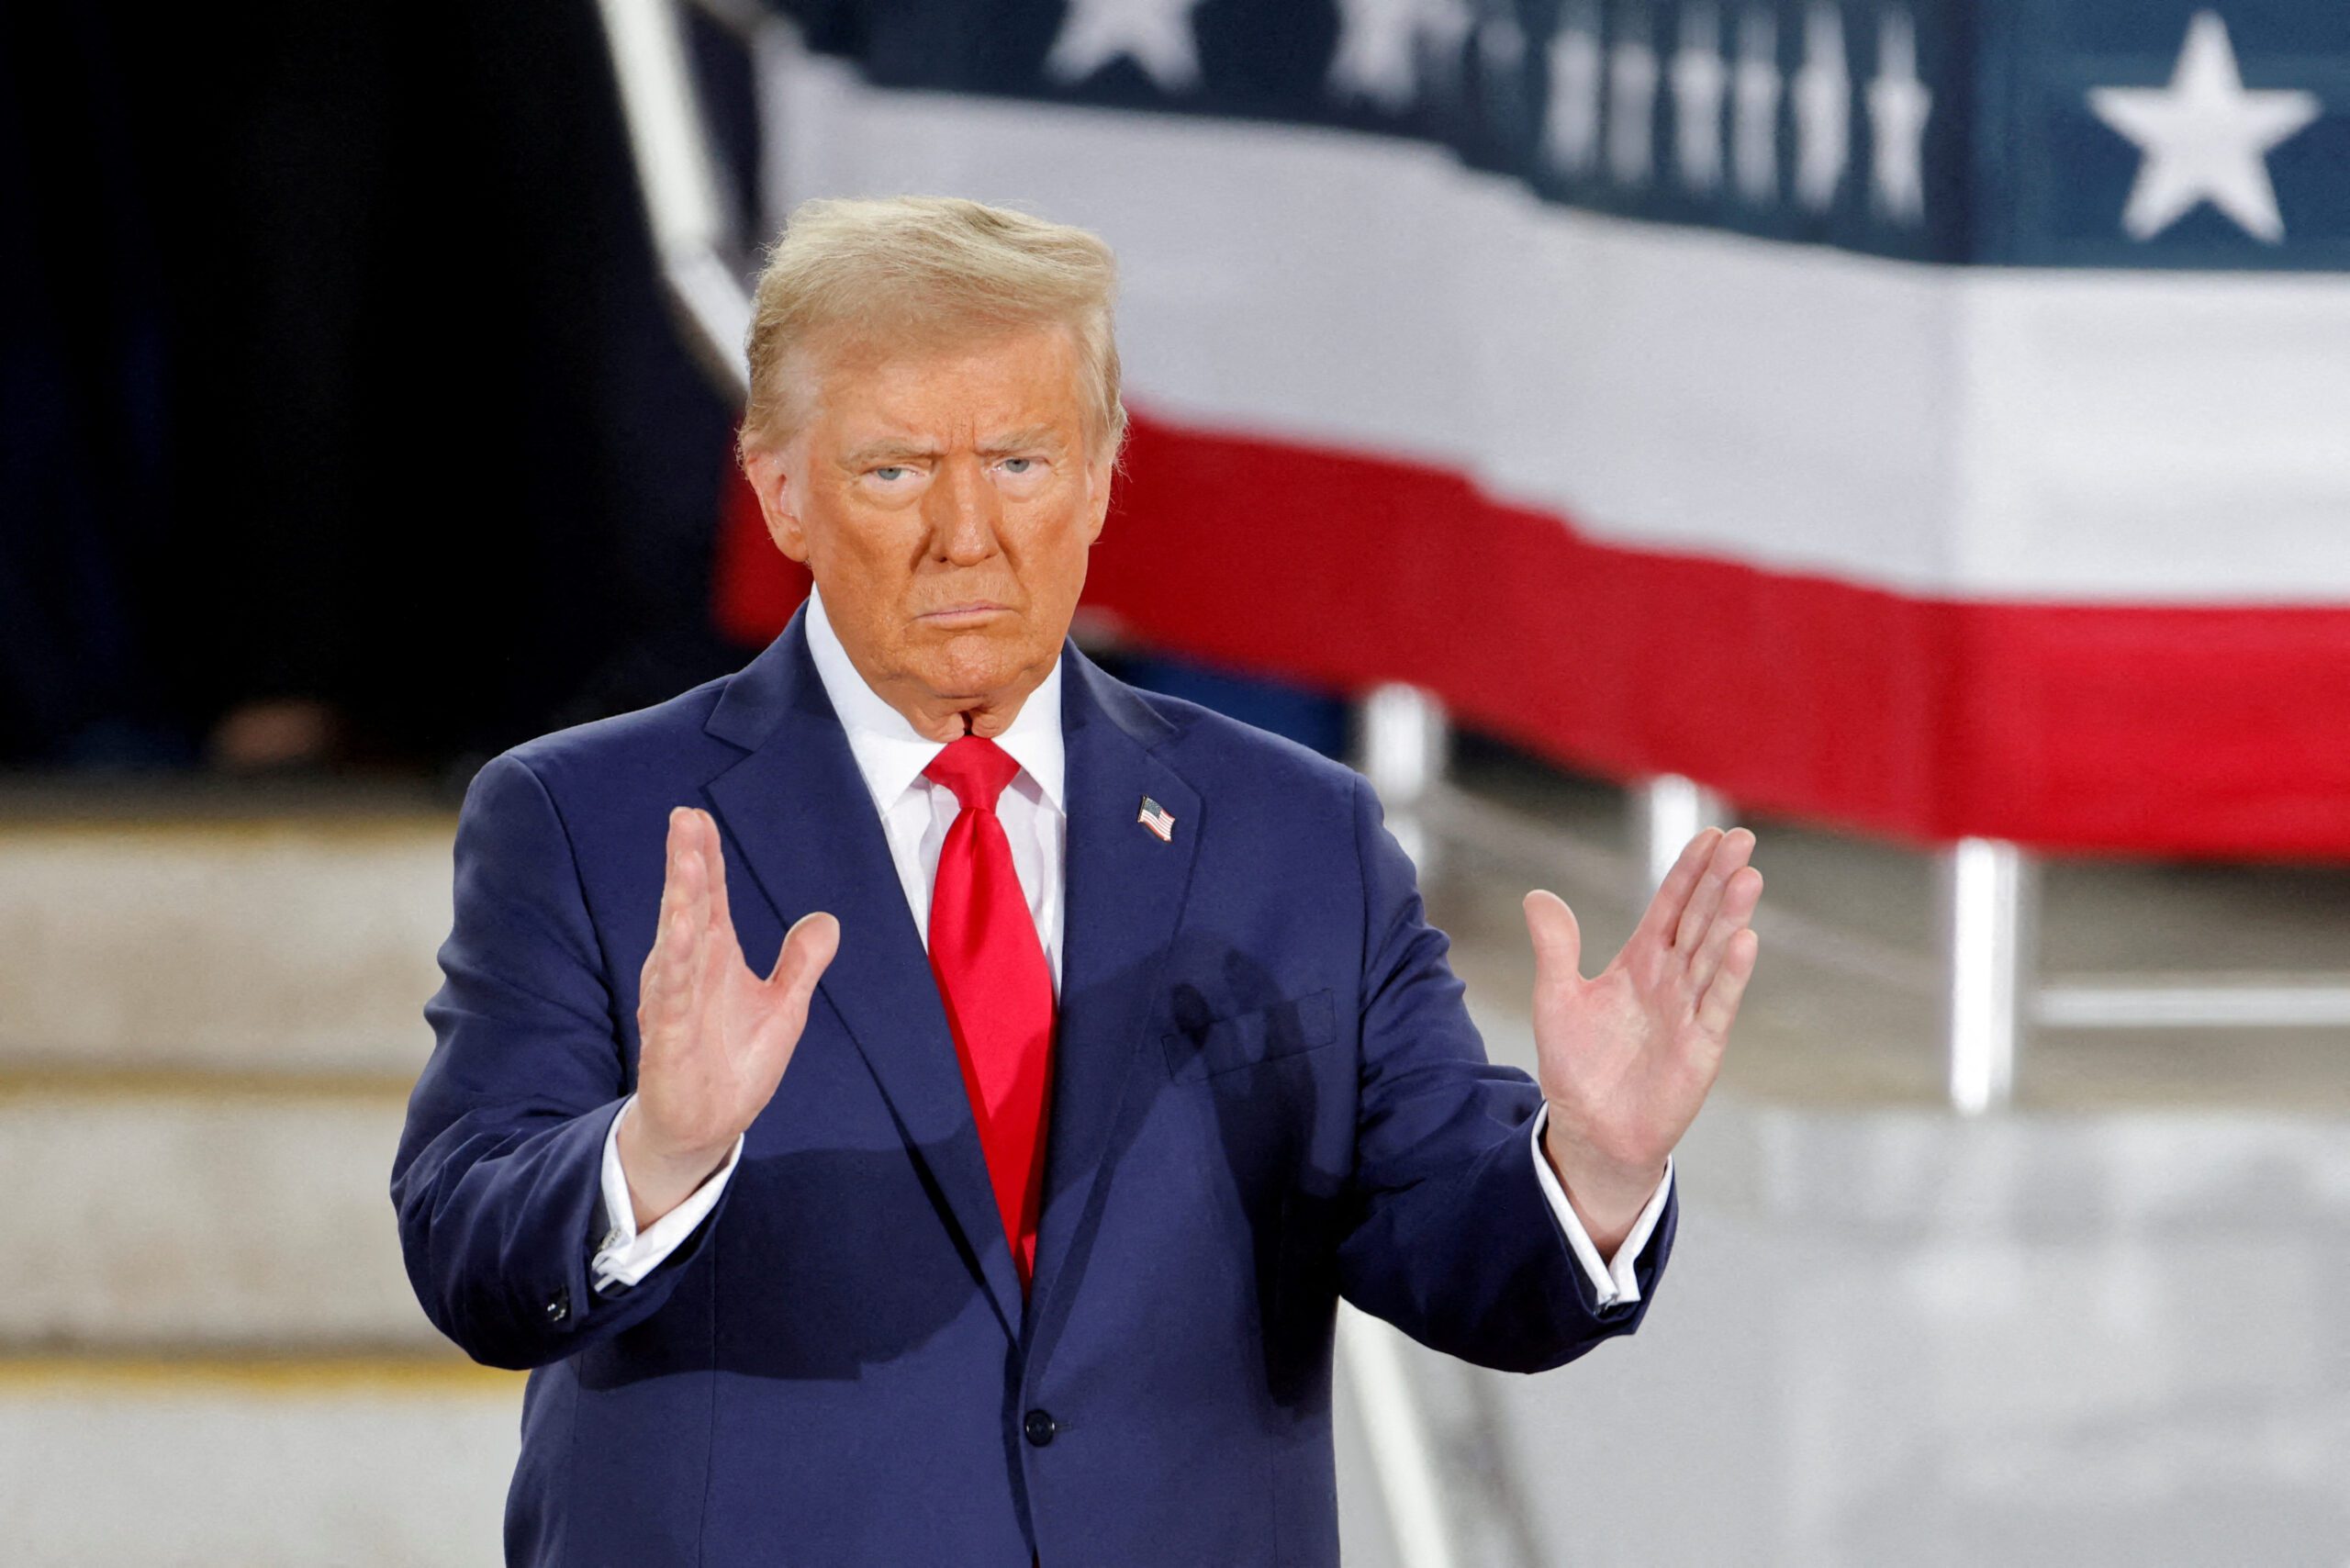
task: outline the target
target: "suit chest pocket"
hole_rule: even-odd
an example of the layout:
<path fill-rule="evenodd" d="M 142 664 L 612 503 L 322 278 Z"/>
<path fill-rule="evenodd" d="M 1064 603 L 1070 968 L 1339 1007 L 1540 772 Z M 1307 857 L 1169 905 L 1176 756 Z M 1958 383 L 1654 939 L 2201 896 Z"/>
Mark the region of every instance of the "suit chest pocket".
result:
<path fill-rule="evenodd" d="M 1212 1078 L 1328 1045 L 1337 1036 L 1334 994 L 1326 989 L 1303 996 L 1170 1031 L 1161 1037 L 1171 1078 L 1178 1081 Z"/>

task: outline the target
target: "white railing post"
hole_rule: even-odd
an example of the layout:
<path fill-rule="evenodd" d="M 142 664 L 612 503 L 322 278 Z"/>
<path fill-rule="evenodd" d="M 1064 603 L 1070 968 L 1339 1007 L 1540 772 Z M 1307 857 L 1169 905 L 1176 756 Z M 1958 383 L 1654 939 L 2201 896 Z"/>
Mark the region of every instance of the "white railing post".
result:
<path fill-rule="evenodd" d="M 1706 826 L 1729 827 L 1735 822 L 1729 804 L 1720 795 L 1684 775 L 1664 774 L 1652 776 L 1633 790 L 1635 844 L 1644 879 L 1637 902 L 1644 905 L 1693 836 Z"/>
<path fill-rule="evenodd" d="M 2009 841 L 1973 837 L 1958 840 L 1942 855 L 1942 906 L 1946 975 L 1944 1019 L 1950 1101 L 1961 1114 L 1975 1115 L 2010 1103 L 2032 976 L 2032 864 L 2018 846 Z"/>
<path fill-rule="evenodd" d="M 744 341 L 752 316 L 748 291 L 728 258 L 738 226 L 708 139 L 688 57 L 684 18 L 673 0 L 598 0 L 645 217 L 666 286 L 689 332 L 690 347 L 728 392 L 739 398 L 747 382 Z"/>
<path fill-rule="evenodd" d="M 1441 702 L 1427 690 L 1401 683 L 1390 683 L 1374 688 L 1363 700 L 1360 712 L 1360 767 L 1382 802 L 1388 827 L 1425 877 L 1432 870 L 1437 846 L 1421 812 L 1423 805 L 1443 779 L 1449 754 L 1449 729 Z"/>
<path fill-rule="evenodd" d="M 1354 1394 L 1378 1488 L 1387 1515 L 1395 1557 L 1403 1568 L 1455 1568 L 1457 1558 L 1438 1478 L 1442 1474 L 1425 1415 L 1411 1383 L 1405 1361 L 1405 1338 L 1395 1327 L 1341 1301 L 1336 1328 L 1337 1357 Z"/>

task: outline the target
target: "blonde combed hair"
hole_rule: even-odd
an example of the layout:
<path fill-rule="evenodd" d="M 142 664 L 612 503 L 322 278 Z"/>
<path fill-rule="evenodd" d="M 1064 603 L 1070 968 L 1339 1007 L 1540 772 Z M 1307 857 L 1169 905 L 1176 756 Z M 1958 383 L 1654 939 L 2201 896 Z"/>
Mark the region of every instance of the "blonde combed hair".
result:
<path fill-rule="evenodd" d="M 810 365 L 787 364 L 801 350 L 815 352 L 835 344 L 861 351 L 971 341 L 1001 330 L 1052 324 L 1068 329 L 1077 345 L 1091 456 L 1120 454 L 1127 425 L 1113 327 L 1116 263 L 1108 244 L 1088 230 L 960 197 L 903 195 L 880 198 L 816 198 L 798 205 L 767 257 L 755 291 L 747 346 L 749 388 L 737 452 L 789 443 L 808 416 Z"/>

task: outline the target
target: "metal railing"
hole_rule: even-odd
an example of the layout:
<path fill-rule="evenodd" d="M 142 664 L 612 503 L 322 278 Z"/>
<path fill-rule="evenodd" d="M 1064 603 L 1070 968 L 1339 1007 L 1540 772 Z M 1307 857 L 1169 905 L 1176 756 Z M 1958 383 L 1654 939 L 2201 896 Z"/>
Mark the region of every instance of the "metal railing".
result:
<path fill-rule="evenodd" d="M 1948 1102 L 1961 1115 L 1977 1115 L 2012 1103 L 2020 1057 L 2032 1028 L 2302 1027 L 2350 1025 L 2350 982 L 2235 972 L 2174 972 L 2154 980 L 2116 974 L 2042 979 L 2038 971 L 2037 863 L 2009 841 L 1969 836 L 1948 846 L 1938 854 L 1941 952 L 1924 955 L 1775 909 L 1757 912 L 1755 928 L 1774 948 L 1800 962 L 1878 982 L 1909 994 L 1940 996 Z M 1550 865 L 1637 903 L 1647 899 L 1689 836 L 1704 825 L 1731 825 L 1732 807 L 1718 793 L 1679 776 L 1656 776 L 1630 792 L 1638 858 L 1572 840 L 1572 835 L 1460 793 L 1445 781 L 1444 721 L 1439 700 L 1416 689 L 1390 688 L 1374 694 L 1364 709 L 1364 756 L 1408 846 L 1434 834 L 1480 845 L 1520 863 Z"/>

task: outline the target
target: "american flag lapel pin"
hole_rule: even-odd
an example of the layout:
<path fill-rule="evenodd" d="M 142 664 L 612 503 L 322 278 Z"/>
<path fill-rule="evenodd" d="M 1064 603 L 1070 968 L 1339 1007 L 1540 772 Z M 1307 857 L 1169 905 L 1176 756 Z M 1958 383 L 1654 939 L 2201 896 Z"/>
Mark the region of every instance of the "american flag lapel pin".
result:
<path fill-rule="evenodd" d="M 1170 842 L 1175 820 L 1172 814 L 1153 799 L 1147 796 L 1142 800 L 1137 822 L 1151 831 L 1163 842 Z"/>

